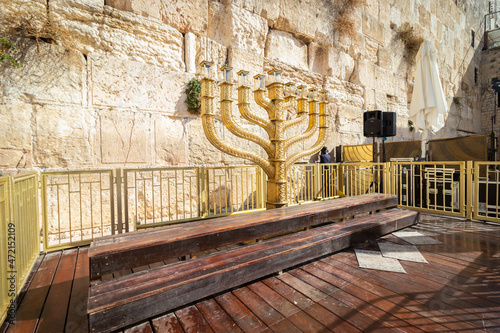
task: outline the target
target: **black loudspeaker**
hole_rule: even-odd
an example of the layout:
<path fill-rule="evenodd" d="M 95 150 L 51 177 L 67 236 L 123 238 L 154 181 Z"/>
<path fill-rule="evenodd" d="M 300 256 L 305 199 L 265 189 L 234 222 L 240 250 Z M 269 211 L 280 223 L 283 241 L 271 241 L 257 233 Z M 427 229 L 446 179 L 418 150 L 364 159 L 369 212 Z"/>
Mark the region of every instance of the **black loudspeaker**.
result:
<path fill-rule="evenodd" d="M 396 113 L 394 112 L 383 112 L 382 117 L 382 137 L 386 137 L 395 136 L 396 134 Z"/>
<path fill-rule="evenodd" d="M 383 112 L 380 110 L 375 110 L 373 111 L 366 111 L 363 116 L 364 134 L 365 137 L 388 137 L 396 135 L 396 112 Z"/>
<path fill-rule="evenodd" d="M 380 137 L 382 134 L 382 116 L 383 112 L 379 110 L 373 111 L 366 111 L 363 116 L 364 132 L 364 136 L 369 137 Z"/>

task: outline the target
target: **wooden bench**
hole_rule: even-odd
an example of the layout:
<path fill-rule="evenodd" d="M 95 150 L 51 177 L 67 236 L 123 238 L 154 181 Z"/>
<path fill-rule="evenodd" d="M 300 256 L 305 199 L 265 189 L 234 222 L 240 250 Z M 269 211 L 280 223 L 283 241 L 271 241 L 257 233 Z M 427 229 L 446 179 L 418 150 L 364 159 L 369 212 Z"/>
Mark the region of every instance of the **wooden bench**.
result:
<path fill-rule="evenodd" d="M 381 194 L 368 194 L 360 196 L 321 202 L 247 214 L 211 219 L 130 233 L 99 238 L 93 241 L 89 249 L 90 275 L 91 280 L 99 279 L 103 275 L 126 269 L 142 266 L 173 258 L 184 256 L 240 242 L 264 238 L 270 236 L 316 226 L 336 220 L 343 219 L 365 213 L 397 206 L 397 198 L 391 195 Z"/>
<path fill-rule="evenodd" d="M 92 258 L 101 260 L 93 269 L 102 267 L 107 271 L 112 271 L 117 267 L 131 267 L 146 264 L 138 258 L 133 258 L 123 265 L 111 264 L 118 258 L 122 258 L 121 250 L 133 255 L 144 252 L 138 244 L 154 249 L 154 254 L 147 257 L 150 262 L 158 261 L 162 250 L 166 256 L 193 253 L 205 248 L 213 248 L 215 244 L 234 244 L 236 239 L 243 240 L 262 237 L 287 230 L 296 230 L 303 227 L 313 226 L 317 227 L 198 258 L 180 262 L 124 276 L 111 280 L 98 282 L 91 285 L 88 304 L 89 324 L 92 332 L 110 332 L 177 308 L 203 298 L 252 281 L 321 256 L 341 250 L 359 242 L 381 236 L 417 223 L 419 213 L 398 209 L 392 209 L 332 224 L 323 225 L 332 220 L 342 219 L 375 210 L 394 207 L 397 201 L 394 196 L 382 195 L 366 195 L 361 197 L 349 198 L 320 203 L 205 221 L 193 227 L 189 225 L 165 228 L 103 239 L 95 242 L 90 248 L 93 252 Z M 110 265 L 103 265 L 102 256 L 108 256 Z M 94 271 L 96 277 L 103 273 Z M 262 220 L 262 216 L 267 216 L 268 220 Z M 113 244 L 118 245 L 114 253 Z M 260 216 L 261 220 L 256 219 L 255 215 Z M 175 249 L 178 244 L 182 249 Z M 147 242 L 148 237 L 154 240 Z M 233 221 L 234 226 L 227 221 Z"/>

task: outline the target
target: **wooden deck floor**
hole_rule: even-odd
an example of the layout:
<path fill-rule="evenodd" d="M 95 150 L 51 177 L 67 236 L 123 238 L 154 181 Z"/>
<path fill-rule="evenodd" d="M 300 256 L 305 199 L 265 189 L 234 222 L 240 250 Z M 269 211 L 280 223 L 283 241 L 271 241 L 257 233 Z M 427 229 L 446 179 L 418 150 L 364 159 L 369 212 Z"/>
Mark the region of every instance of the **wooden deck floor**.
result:
<path fill-rule="evenodd" d="M 418 245 L 419 249 L 429 264 L 401 261 L 406 274 L 359 268 L 352 248 L 219 295 L 166 314 L 125 330 L 124 332 L 359 332 L 500 332 L 500 226 L 448 218 L 423 215 L 421 224 L 413 228 L 445 243 L 441 245 Z M 32 280 L 20 304 L 15 325 L 3 325 L 0 332 L 88 332 L 86 316 L 88 284 L 88 268 L 87 247 L 45 254 L 41 256 L 32 274 Z M 362 246 L 369 250 L 377 247 L 376 241 Z M 391 241 L 405 243 L 392 236 L 387 236 Z"/>

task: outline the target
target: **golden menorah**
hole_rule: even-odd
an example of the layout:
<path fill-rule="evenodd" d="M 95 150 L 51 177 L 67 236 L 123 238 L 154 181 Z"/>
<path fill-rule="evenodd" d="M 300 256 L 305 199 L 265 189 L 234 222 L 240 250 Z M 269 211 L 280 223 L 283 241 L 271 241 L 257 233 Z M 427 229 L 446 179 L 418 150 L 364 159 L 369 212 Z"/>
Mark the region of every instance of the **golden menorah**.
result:
<path fill-rule="evenodd" d="M 268 138 L 262 137 L 252 131 L 244 129 L 236 120 L 232 112 L 233 98 L 233 87 L 232 68 L 226 65 L 221 68 L 222 80 L 220 84 L 220 116 L 225 127 L 236 136 L 253 142 L 260 146 L 267 153 L 267 158 L 250 151 L 246 151 L 224 141 L 217 132 L 214 120 L 214 94 L 213 63 L 204 60 L 201 64 L 203 77 L 201 81 L 201 115 L 205 134 L 209 141 L 218 149 L 225 153 L 249 160 L 261 167 L 268 177 L 266 209 L 279 208 L 287 205 L 287 171 L 296 162 L 305 157 L 317 153 L 324 145 L 327 139 L 328 117 L 326 110 L 326 93 L 323 89 L 318 93 L 314 88 L 308 89 L 301 85 L 296 88 L 293 83 L 282 84 L 280 71 L 274 69 L 268 72 L 266 86 L 266 75 L 261 74 L 254 76 L 255 85 L 254 96 L 255 103 L 266 111 L 268 115 L 268 119 L 253 113 L 250 107 L 250 100 L 249 71 L 238 71 L 238 108 L 242 117 L 252 124 L 260 126 L 267 134 Z M 312 137 L 319 127 L 318 138 L 312 147 L 287 156 L 287 152 L 291 147 Z M 300 134 L 290 137 L 286 137 L 286 131 L 301 124 L 308 117 L 309 122 L 307 129 Z M 287 114 L 290 109 L 296 109 L 296 117 L 292 119 L 287 119 Z"/>

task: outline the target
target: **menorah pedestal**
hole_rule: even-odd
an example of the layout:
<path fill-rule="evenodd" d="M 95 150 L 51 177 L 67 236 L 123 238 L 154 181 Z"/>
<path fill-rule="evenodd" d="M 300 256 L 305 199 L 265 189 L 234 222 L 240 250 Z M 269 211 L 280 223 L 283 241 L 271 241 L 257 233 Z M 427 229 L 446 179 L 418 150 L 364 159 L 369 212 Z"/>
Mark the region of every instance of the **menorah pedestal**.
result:
<path fill-rule="evenodd" d="M 287 196 L 287 184 L 286 180 L 273 180 L 271 179 L 267 181 L 267 192 L 266 209 L 270 209 L 286 207 L 288 205 Z"/>

